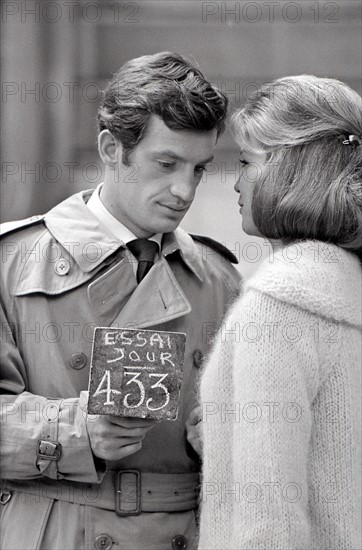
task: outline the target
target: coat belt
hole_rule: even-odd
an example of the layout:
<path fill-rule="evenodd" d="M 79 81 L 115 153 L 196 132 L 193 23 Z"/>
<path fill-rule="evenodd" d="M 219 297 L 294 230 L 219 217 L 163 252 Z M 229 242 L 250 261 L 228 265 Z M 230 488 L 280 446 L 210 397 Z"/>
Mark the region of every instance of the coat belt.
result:
<path fill-rule="evenodd" d="M 142 512 L 173 512 L 190 510 L 197 507 L 199 494 L 199 477 L 198 473 L 167 474 L 140 472 L 136 470 L 120 470 L 118 471 L 108 471 L 100 484 L 86 484 L 46 478 L 28 481 L 18 480 L 7 480 L 3 482 L 2 493 L 8 493 L 17 492 L 22 494 L 25 501 L 28 497 L 30 502 L 44 498 L 63 501 L 115 511 L 119 515 L 137 515 Z"/>

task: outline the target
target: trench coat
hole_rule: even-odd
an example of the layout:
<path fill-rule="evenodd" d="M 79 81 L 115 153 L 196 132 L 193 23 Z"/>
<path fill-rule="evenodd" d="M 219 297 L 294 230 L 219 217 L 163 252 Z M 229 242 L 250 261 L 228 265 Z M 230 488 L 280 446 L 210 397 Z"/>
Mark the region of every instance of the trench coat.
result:
<path fill-rule="evenodd" d="M 186 441 L 185 423 L 191 411 L 197 404 L 197 386 L 203 359 L 228 307 L 239 293 L 241 277 L 231 264 L 232 254 L 213 241 L 195 239 L 179 228 L 163 237 L 161 254 L 146 277 L 137 285 L 132 263 L 133 257 L 124 244 L 110 235 L 86 206 L 91 190 L 72 196 L 44 215 L 4 224 L 1 240 L 2 329 L 1 391 L 2 435 L 1 458 L 2 487 L 1 500 L 2 528 L 2 549 L 44 549 L 161 550 L 195 548 L 197 532 L 197 512 L 199 458 Z M 109 327 L 148 328 L 186 333 L 186 348 L 178 416 L 177 421 L 161 421 L 148 432 L 139 451 L 119 461 L 109 462 L 98 459 L 92 454 L 85 419 L 86 402 L 94 326 Z M 139 514 L 119 515 L 124 503 L 118 502 L 127 492 L 121 484 L 124 472 Z"/>

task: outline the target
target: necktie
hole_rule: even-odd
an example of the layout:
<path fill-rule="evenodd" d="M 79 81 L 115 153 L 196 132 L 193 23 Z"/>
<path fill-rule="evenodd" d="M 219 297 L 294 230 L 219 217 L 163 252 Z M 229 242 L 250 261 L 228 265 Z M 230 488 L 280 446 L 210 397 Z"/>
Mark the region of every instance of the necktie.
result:
<path fill-rule="evenodd" d="M 143 239 L 137 239 L 129 242 L 127 245 L 129 249 L 138 261 L 137 276 L 137 282 L 139 283 L 147 274 L 153 265 L 156 252 L 158 249 L 158 244 L 155 242 L 147 239 L 141 238 Z"/>

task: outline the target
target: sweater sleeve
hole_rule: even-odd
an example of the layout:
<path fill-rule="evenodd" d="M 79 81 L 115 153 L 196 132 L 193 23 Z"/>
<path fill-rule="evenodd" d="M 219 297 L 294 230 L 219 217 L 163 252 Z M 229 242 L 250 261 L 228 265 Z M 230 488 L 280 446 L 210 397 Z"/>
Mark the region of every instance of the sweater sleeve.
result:
<path fill-rule="evenodd" d="M 239 324 L 239 338 L 235 338 L 233 370 L 234 396 L 238 409 L 238 416 L 233 426 L 233 479 L 237 495 L 231 524 L 233 530 L 231 547 L 241 549 L 286 549 L 290 550 L 310 548 L 310 525 L 308 511 L 308 451 L 312 428 L 311 404 L 317 388 L 317 352 L 310 327 L 313 323 L 311 313 L 250 289 L 240 302 L 231 319 L 235 324 Z"/>

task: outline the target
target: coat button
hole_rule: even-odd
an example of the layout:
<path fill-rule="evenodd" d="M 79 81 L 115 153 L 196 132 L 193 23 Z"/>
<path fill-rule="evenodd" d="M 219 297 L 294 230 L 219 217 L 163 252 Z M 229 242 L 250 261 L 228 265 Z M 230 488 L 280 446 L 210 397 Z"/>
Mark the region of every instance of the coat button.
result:
<path fill-rule="evenodd" d="M 95 544 L 95 548 L 98 550 L 109 550 L 113 547 L 113 542 L 111 538 L 108 534 L 101 534 L 96 537 L 94 542 Z"/>
<path fill-rule="evenodd" d="M 196 349 L 193 353 L 193 362 L 195 367 L 199 369 L 202 365 L 204 357 L 202 352 L 198 349 Z"/>
<path fill-rule="evenodd" d="M 177 535 L 173 538 L 172 543 L 172 550 L 186 550 L 187 548 L 187 540 L 185 536 L 181 535 Z"/>
<path fill-rule="evenodd" d="M 63 258 L 57 261 L 54 266 L 54 270 L 57 275 L 62 276 L 67 275 L 70 269 L 70 264 L 68 260 Z"/>
<path fill-rule="evenodd" d="M 70 359 L 70 366 L 74 369 L 78 370 L 83 368 L 87 363 L 87 357 L 84 353 L 80 352 L 72 354 L 72 355 Z"/>

